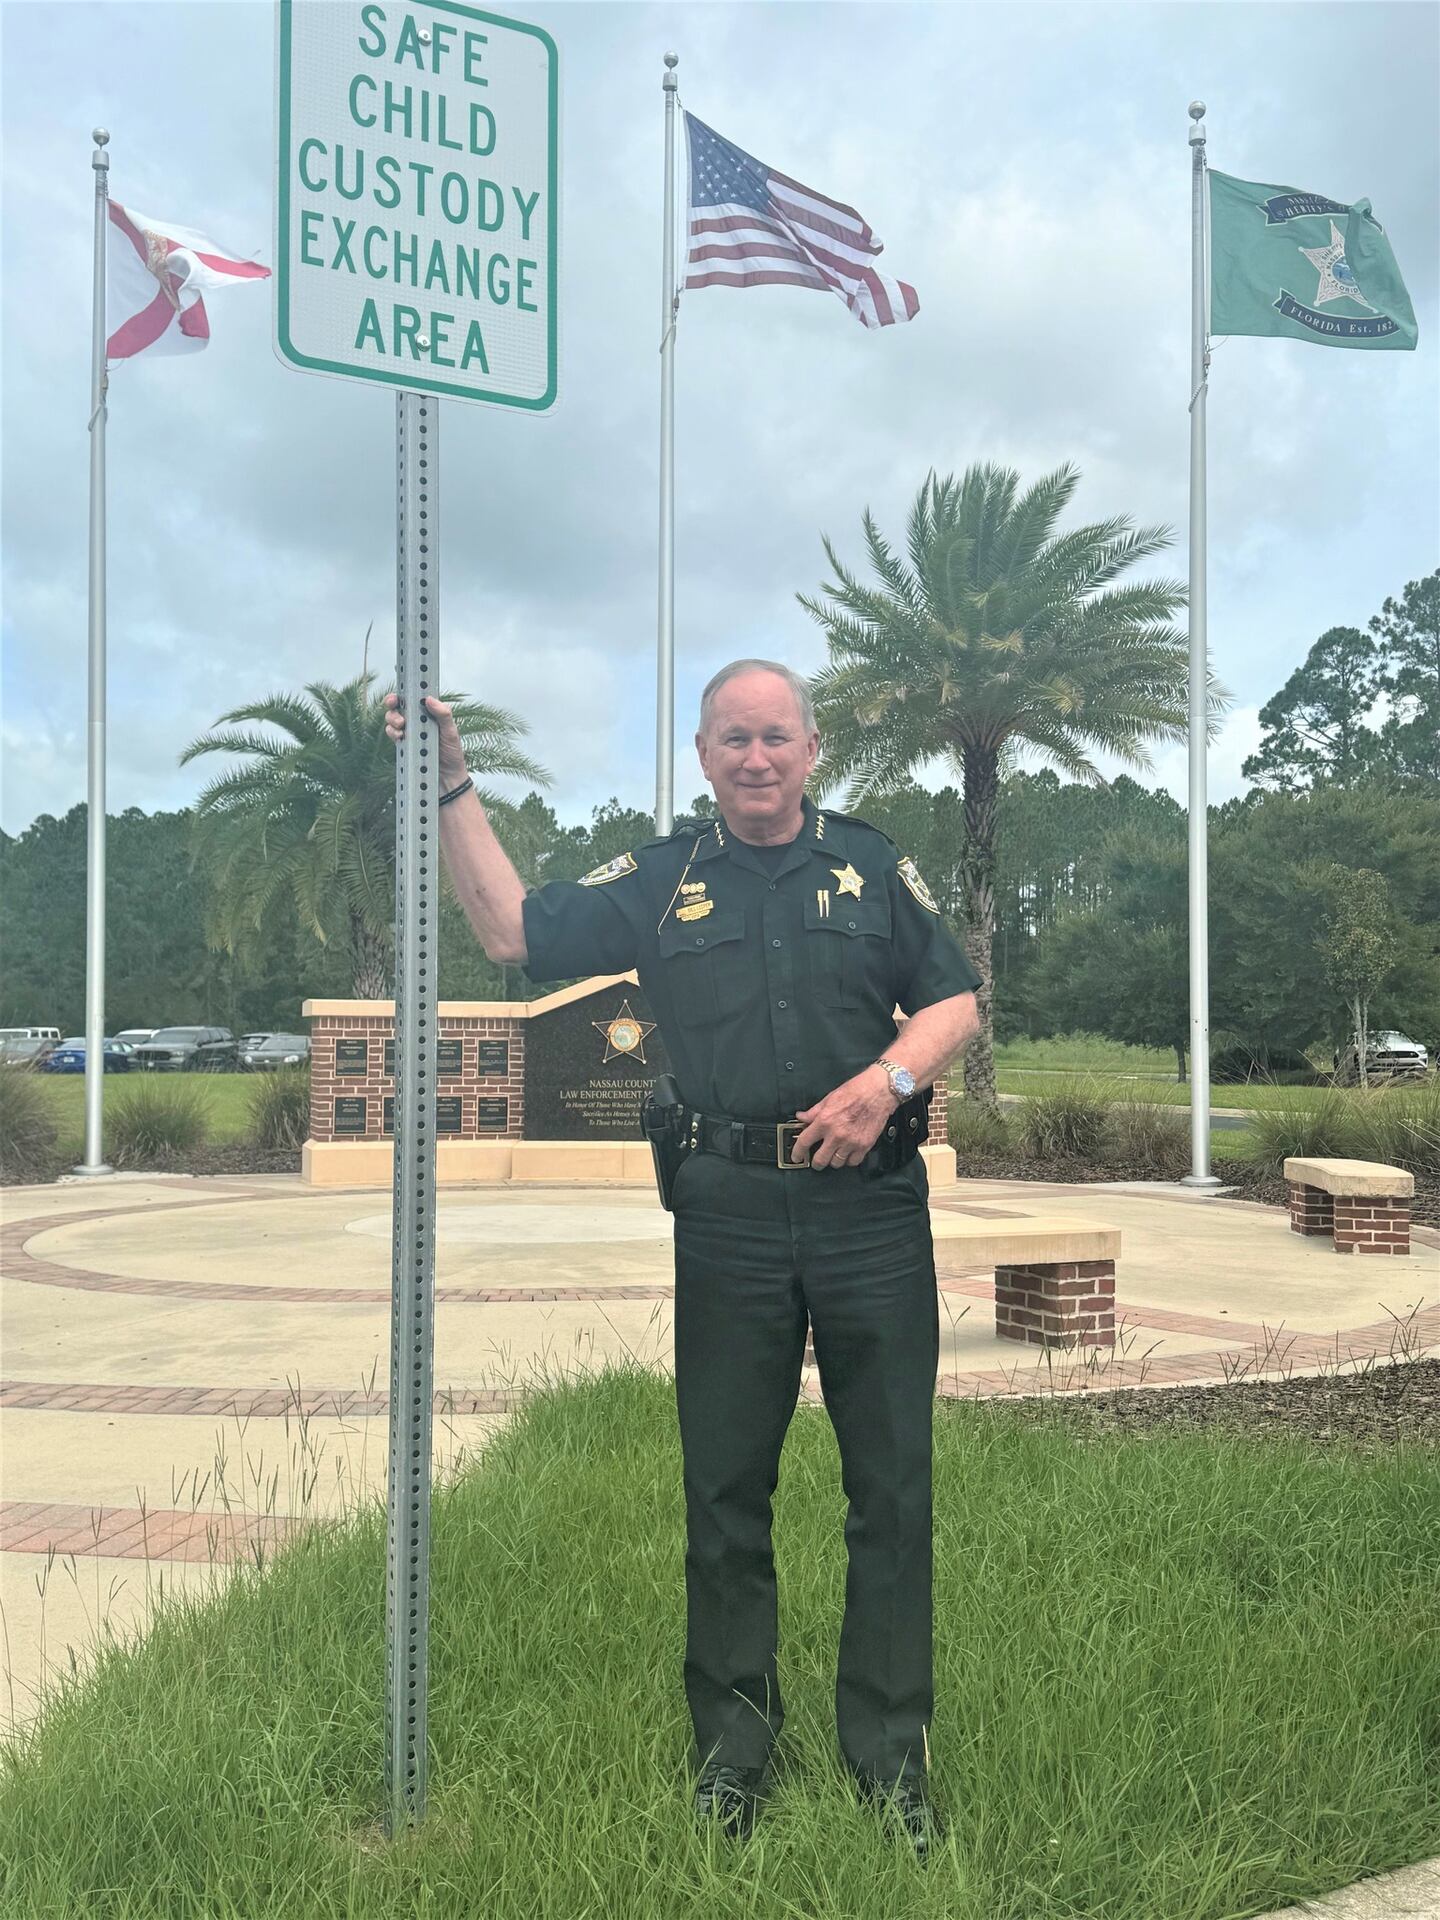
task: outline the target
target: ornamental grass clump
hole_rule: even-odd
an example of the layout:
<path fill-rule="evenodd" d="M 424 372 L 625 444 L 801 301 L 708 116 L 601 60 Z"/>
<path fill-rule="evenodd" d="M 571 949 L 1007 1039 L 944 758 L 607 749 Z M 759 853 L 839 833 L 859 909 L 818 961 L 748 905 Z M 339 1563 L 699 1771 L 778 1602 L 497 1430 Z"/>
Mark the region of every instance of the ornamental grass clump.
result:
<path fill-rule="evenodd" d="M 1186 1109 L 1163 1106 L 1150 1101 L 1125 1097 L 1112 1101 L 1105 1116 L 1104 1156 L 1119 1166 L 1159 1178 L 1179 1180 L 1190 1168 L 1190 1120 Z"/>
<path fill-rule="evenodd" d="M 205 1143 L 211 1129 L 212 1111 L 210 1099 L 189 1076 L 170 1078 L 147 1074 L 135 1077 L 107 1103 L 106 1149 L 115 1166 L 133 1168 L 163 1165 Z"/>
<path fill-rule="evenodd" d="M 1078 1081 L 1069 1087 L 1025 1096 L 1019 1109 L 1019 1133 L 1025 1152 L 1034 1159 L 1073 1159 L 1093 1161 L 1103 1158 L 1107 1111 L 1110 1103 L 1101 1087 Z"/>
<path fill-rule="evenodd" d="M 1286 1160 L 1369 1160 L 1376 1157 L 1365 1152 L 1361 1121 L 1353 1095 L 1331 1089 L 1314 1100 L 1283 1100 L 1255 1111 L 1244 1134 L 1244 1158 L 1282 1174 Z"/>
<path fill-rule="evenodd" d="M 1360 1157 L 1384 1162 L 1433 1179 L 1440 1175 L 1440 1078 L 1432 1077 L 1423 1083 L 1351 1093 L 1349 1097 L 1353 1110 L 1352 1123 Z"/>
<path fill-rule="evenodd" d="M 46 1087 L 31 1072 L 14 1065 L 0 1066 L 0 1173 L 19 1181 L 38 1180 L 50 1176 L 57 1154 L 57 1132 Z"/>
<path fill-rule="evenodd" d="M 256 1077 L 249 1096 L 249 1138 L 255 1146 L 266 1149 L 299 1149 L 308 1137 L 310 1113 L 310 1071 L 308 1065 L 294 1067 L 283 1067 Z"/>
<path fill-rule="evenodd" d="M 1003 1109 L 991 1109 L 963 1098 L 957 1091 L 952 1091 L 948 1107 L 947 1128 L 949 1144 L 963 1163 L 967 1156 L 1002 1155 L 1017 1151 L 1012 1128 Z"/>

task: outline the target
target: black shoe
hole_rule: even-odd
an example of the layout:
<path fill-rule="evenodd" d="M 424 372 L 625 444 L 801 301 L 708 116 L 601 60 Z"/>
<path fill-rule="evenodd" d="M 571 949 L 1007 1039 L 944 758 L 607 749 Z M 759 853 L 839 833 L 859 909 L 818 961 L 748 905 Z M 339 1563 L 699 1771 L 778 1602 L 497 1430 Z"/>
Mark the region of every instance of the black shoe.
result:
<path fill-rule="evenodd" d="M 859 1775 L 857 1782 L 862 1801 L 872 1806 L 895 1821 L 909 1840 L 919 1861 L 924 1863 L 938 1846 L 944 1832 L 942 1818 L 930 1797 L 925 1783 L 919 1778 L 902 1778 L 897 1782 L 883 1782 Z"/>
<path fill-rule="evenodd" d="M 765 1772 L 764 1766 L 744 1767 L 711 1760 L 701 1771 L 695 1789 L 694 1801 L 697 1818 L 703 1822 L 715 1819 L 727 1838 L 744 1839 L 748 1837 L 753 1827 L 761 1795 L 761 1785 Z"/>

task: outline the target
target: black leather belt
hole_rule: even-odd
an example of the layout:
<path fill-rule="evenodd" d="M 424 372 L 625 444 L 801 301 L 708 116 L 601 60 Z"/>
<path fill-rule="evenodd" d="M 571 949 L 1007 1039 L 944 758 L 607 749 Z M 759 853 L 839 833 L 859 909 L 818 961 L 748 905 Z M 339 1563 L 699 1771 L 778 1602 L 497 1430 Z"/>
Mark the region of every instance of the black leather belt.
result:
<path fill-rule="evenodd" d="M 748 1122 L 704 1113 L 682 1105 L 678 1110 L 678 1140 L 683 1151 L 707 1151 L 738 1162 L 768 1165 L 786 1171 L 809 1170 L 809 1162 L 795 1162 L 790 1156 L 796 1139 L 808 1123 L 792 1119 L 779 1122 Z M 855 1166 L 867 1175 L 890 1171 L 912 1160 L 928 1137 L 928 1110 L 933 1090 L 927 1089 L 907 1100 L 890 1116 L 880 1139 Z"/>

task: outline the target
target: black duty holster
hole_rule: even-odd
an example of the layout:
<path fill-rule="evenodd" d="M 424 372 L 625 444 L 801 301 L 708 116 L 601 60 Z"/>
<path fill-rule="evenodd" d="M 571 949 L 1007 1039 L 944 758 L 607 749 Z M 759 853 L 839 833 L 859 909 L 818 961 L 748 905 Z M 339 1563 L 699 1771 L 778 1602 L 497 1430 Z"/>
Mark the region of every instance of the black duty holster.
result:
<path fill-rule="evenodd" d="M 672 1198 L 674 1183 L 682 1157 L 680 1135 L 681 1095 L 674 1075 L 666 1074 L 658 1077 L 654 1089 L 644 1097 L 641 1108 L 641 1128 L 650 1143 L 660 1200 L 666 1211 L 673 1211 Z"/>

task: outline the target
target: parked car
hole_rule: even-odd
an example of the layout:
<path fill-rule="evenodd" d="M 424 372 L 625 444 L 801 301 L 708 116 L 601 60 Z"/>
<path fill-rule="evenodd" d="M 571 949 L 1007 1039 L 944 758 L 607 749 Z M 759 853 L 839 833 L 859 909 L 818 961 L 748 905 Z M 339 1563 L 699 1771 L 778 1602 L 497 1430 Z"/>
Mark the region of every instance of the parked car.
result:
<path fill-rule="evenodd" d="M 1373 1076 L 1407 1079 L 1424 1077 L 1429 1067 L 1429 1055 L 1425 1047 L 1397 1030 L 1376 1030 L 1367 1036 L 1366 1063 L 1367 1078 Z M 1353 1042 L 1347 1049 L 1334 1053 L 1335 1079 L 1343 1084 L 1355 1084 L 1359 1077 L 1359 1049 Z"/>
<path fill-rule="evenodd" d="M 21 1031 L 11 1030 L 7 1036 L 0 1036 L 0 1064 L 20 1069 L 31 1069 L 41 1064 L 55 1048 L 56 1039 L 29 1037 Z"/>
<path fill-rule="evenodd" d="M 12 1040 L 45 1040 L 58 1045 L 61 1039 L 59 1027 L 32 1025 L 0 1028 L 0 1047 Z"/>
<path fill-rule="evenodd" d="M 308 1037 L 294 1034 L 276 1033 L 264 1036 L 258 1046 L 248 1047 L 242 1043 L 239 1056 L 241 1067 L 252 1070 L 269 1070 L 284 1066 L 303 1064 L 309 1059 L 310 1042 Z"/>
<path fill-rule="evenodd" d="M 86 1066 L 86 1037 L 81 1035 L 62 1040 L 39 1064 L 40 1070 L 51 1073 L 84 1073 Z M 131 1048 L 107 1037 L 103 1044 L 104 1072 L 130 1071 L 133 1063 Z"/>
<path fill-rule="evenodd" d="M 153 1028 L 122 1029 L 115 1037 L 116 1042 L 132 1048 L 136 1047 L 152 1039 L 158 1030 Z"/>
<path fill-rule="evenodd" d="M 178 1026 L 160 1029 L 151 1039 L 136 1048 L 133 1055 L 134 1065 L 145 1070 L 194 1071 L 231 1071 L 237 1067 L 237 1047 L 230 1029 L 207 1026 Z"/>
<path fill-rule="evenodd" d="M 248 1050 L 256 1048 L 272 1037 L 271 1030 L 246 1033 L 239 1037 L 238 1045 L 242 1055 Z"/>

